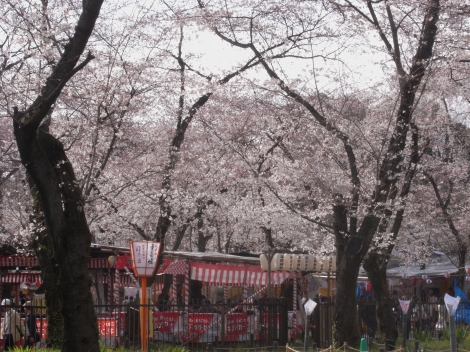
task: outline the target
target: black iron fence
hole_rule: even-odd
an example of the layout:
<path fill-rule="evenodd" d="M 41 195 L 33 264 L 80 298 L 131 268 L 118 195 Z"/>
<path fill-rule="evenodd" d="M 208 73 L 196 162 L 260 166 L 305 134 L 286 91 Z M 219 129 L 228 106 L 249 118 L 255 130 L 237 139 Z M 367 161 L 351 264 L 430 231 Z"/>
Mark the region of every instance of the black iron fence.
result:
<path fill-rule="evenodd" d="M 152 351 L 161 350 L 167 347 L 184 345 L 193 350 L 205 350 L 210 342 L 214 348 L 228 348 L 232 349 L 257 347 L 261 348 L 293 342 L 302 343 L 304 339 L 305 318 L 301 312 L 288 311 L 286 299 L 272 299 L 262 301 L 255 304 L 247 303 L 234 305 L 224 304 L 196 304 L 187 306 L 162 304 L 156 305 L 141 305 L 132 302 L 128 304 L 95 306 L 97 314 L 101 343 L 110 347 L 121 347 L 131 350 L 141 350 L 141 314 L 147 314 L 146 329 L 147 350 Z M 11 320 L 8 331 L 12 336 L 10 341 L 0 340 L 0 344 L 28 345 L 37 347 L 44 346 L 48 328 L 45 307 L 31 307 L 30 311 L 22 307 L 12 306 L 7 318 Z M 442 338 L 448 326 L 449 319 L 445 305 L 441 303 L 418 303 L 411 303 L 406 319 L 406 334 L 408 339 L 421 339 L 423 335 L 427 337 Z M 313 342 L 318 348 L 327 348 L 334 342 L 332 334 L 334 306 L 333 302 L 320 302 L 307 322 L 307 332 L 310 337 L 310 346 Z M 358 316 L 361 335 L 371 342 L 378 339 L 375 302 L 358 301 Z M 457 327 L 465 327 L 470 324 L 470 304 L 461 303 L 455 317 Z M 400 307 L 396 304 L 393 311 L 395 324 L 402 335 L 405 320 Z M 7 308 L 2 306 L 2 323 L 4 325 Z"/>
<path fill-rule="evenodd" d="M 447 338 L 448 334 L 449 318 L 444 302 L 431 303 L 411 302 L 408 313 L 406 316 L 406 321 L 398 302 L 397 300 L 393 305 L 393 321 L 396 326 L 401 337 L 402 337 L 405 330 L 407 339 L 414 340 L 434 338 L 436 339 Z M 320 302 L 316 307 L 309 321 L 309 328 L 310 342 L 319 348 L 327 348 L 334 342 L 332 331 L 334 320 L 334 303 L 330 302 Z M 361 336 L 367 339 L 369 343 L 379 340 L 375 302 L 371 301 L 359 301 L 357 306 L 358 308 L 358 320 Z M 457 329 L 465 329 L 466 332 L 470 327 L 470 304 L 461 302 L 455 316 Z"/>
<path fill-rule="evenodd" d="M 277 344 L 285 346 L 297 326 L 293 319 L 292 312 L 287 312 L 287 303 L 285 299 L 268 299 L 256 304 L 239 304 L 235 305 L 221 304 L 196 304 L 187 306 L 162 304 L 158 305 L 142 305 L 132 302 L 120 305 L 95 305 L 97 316 L 101 343 L 109 347 L 122 347 L 129 350 L 140 351 L 142 347 L 142 316 L 147 315 L 145 337 L 148 351 L 162 350 L 173 345 L 186 346 L 192 350 L 205 350 L 210 342 L 215 348 L 232 348 L 255 347 L 264 348 Z M 22 307 L 12 306 L 13 311 L 19 314 L 8 315 L 19 321 L 11 326 L 18 326 L 21 333 L 14 334 L 13 343 L 19 346 L 29 341 L 28 336 L 38 337 L 33 346 L 39 347 L 45 345 L 47 334 L 47 321 L 44 307 L 32 307 L 29 312 Z M 29 323 L 31 332 L 25 330 L 26 321 L 34 320 L 34 324 Z M 2 322 L 5 318 L 5 309 L 2 313 Z"/>

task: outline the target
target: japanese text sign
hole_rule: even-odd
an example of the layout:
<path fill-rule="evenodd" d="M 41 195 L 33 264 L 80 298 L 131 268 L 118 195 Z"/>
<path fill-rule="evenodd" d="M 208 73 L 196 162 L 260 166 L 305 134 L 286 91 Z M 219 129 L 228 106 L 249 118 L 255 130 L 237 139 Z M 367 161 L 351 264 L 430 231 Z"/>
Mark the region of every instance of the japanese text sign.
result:
<path fill-rule="evenodd" d="M 160 243 L 147 241 L 130 241 L 129 244 L 130 244 L 131 256 L 133 266 L 134 274 L 141 277 L 149 277 L 153 276 L 155 272 L 161 245 Z"/>
<path fill-rule="evenodd" d="M 226 341 L 238 341 L 240 336 L 247 333 L 248 329 L 248 317 L 246 311 L 241 313 L 226 314 L 226 330 L 227 328 L 226 337 Z"/>
<path fill-rule="evenodd" d="M 177 325 L 178 321 L 178 316 L 179 316 L 178 312 L 153 312 L 154 324 L 154 330 L 159 332 L 162 333 L 168 333 L 172 332 L 175 326 Z"/>

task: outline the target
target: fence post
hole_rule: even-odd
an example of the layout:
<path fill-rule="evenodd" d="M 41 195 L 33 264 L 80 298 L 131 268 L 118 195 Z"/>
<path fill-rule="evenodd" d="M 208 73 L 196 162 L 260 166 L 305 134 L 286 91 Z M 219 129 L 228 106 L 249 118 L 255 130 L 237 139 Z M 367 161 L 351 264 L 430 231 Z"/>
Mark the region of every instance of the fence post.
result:
<path fill-rule="evenodd" d="M 277 352 L 279 348 L 279 342 L 277 341 L 273 341 L 273 351 Z"/>
<path fill-rule="evenodd" d="M 414 352 L 418 352 L 419 350 L 419 340 L 415 340 L 414 345 Z"/>
<path fill-rule="evenodd" d="M 347 352 L 348 343 L 346 342 L 344 342 L 343 349 L 344 347 L 344 352 Z"/>
<path fill-rule="evenodd" d="M 207 347 L 207 351 L 212 352 L 213 352 L 214 348 L 213 350 L 213 344 L 212 343 L 208 343 Z"/>
<path fill-rule="evenodd" d="M 379 352 L 385 352 L 385 349 L 381 347 L 380 349 L 379 347 Z"/>

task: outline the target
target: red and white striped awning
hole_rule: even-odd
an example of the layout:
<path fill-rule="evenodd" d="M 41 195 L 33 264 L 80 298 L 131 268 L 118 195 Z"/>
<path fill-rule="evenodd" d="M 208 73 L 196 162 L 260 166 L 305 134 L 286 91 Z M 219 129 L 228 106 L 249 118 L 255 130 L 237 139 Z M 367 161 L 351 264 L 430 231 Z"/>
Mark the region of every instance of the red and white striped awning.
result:
<path fill-rule="evenodd" d="M 268 276 L 268 272 L 263 271 L 261 268 L 250 266 L 250 269 L 247 274 L 246 285 L 251 286 L 264 285 L 262 286 L 268 285 L 269 281 Z M 295 277 L 295 275 L 293 272 L 281 271 L 271 272 L 271 285 L 279 286 L 287 279 Z"/>
<path fill-rule="evenodd" d="M 186 260 L 180 260 L 164 259 L 163 262 L 162 267 L 158 270 L 157 275 L 167 274 L 178 275 L 184 275 L 185 273 Z"/>
<path fill-rule="evenodd" d="M 247 269 L 247 265 L 237 266 L 233 266 L 217 264 L 210 264 L 194 262 L 191 262 L 190 277 L 192 280 L 196 280 L 204 282 L 214 286 L 230 285 L 235 286 L 240 286 L 245 284 L 245 278 Z"/>
<path fill-rule="evenodd" d="M 213 286 L 224 286 L 222 285 L 239 286 L 245 285 L 249 286 L 268 285 L 268 273 L 264 271 L 259 267 L 248 265 L 235 266 L 216 264 L 208 264 L 195 262 L 191 262 L 190 279 L 201 281 Z M 271 272 L 271 284 L 278 286 L 287 279 L 295 277 L 295 273 L 284 271 Z"/>
<path fill-rule="evenodd" d="M 119 285 L 128 286 L 135 286 L 135 284 L 130 275 L 126 273 L 120 273 L 119 278 Z M 102 280 L 101 283 L 106 284 L 111 284 L 113 281 L 114 283 L 114 275 L 110 277 L 109 275 L 103 275 L 101 276 Z"/>
<path fill-rule="evenodd" d="M 20 256 L 15 255 L 11 256 L 0 256 L 0 267 L 39 267 L 40 265 L 38 259 L 34 256 Z M 108 258 L 91 258 L 89 268 L 109 268 L 111 267 L 107 259 Z"/>
<path fill-rule="evenodd" d="M 38 259 L 34 256 L 19 256 L 13 255 L 15 256 L 0 256 L 0 266 L 3 267 L 34 267 L 39 266 Z"/>
<path fill-rule="evenodd" d="M 1 281 L 4 283 L 22 283 L 24 282 L 33 284 L 34 283 L 39 282 L 37 281 L 42 282 L 42 279 L 40 273 L 7 273 L 6 275 L 2 276 Z"/>
<path fill-rule="evenodd" d="M 89 266 L 90 269 L 94 269 L 111 268 L 107 258 L 91 258 Z"/>

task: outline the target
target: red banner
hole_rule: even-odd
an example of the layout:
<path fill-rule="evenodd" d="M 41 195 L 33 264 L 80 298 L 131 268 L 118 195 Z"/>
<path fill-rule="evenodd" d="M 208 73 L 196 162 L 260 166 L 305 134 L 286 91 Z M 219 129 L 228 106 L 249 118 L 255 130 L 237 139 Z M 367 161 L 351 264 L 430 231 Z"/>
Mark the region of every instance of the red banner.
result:
<path fill-rule="evenodd" d="M 175 324 L 176 325 L 178 321 L 179 312 L 153 312 L 154 324 L 154 330 L 159 332 L 160 333 L 168 333 L 173 332 Z"/>
<path fill-rule="evenodd" d="M 115 319 L 111 318 L 98 318 L 97 323 L 98 321 L 98 326 L 100 334 L 100 337 L 114 337 L 118 336 L 116 326 L 117 326 L 117 322 Z"/>
<path fill-rule="evenodd" d="M 36 328 L 39 333 L 41 337 L 41 339 L 46 339 L 47 336 L 48 326 L 47 320 L 39 318 L 37 318 L 36 321 Z"/>
<path fill-rule="evenodd" d="M 125 268 L 127 265 L 127 269 L 132 270 L 132 264 L 131 257 L 127 255 L 123 255 L 121 256 L 117 256 L 116 259 L 116 269 L 121 270 Z"/>
<path fill-rule="evenodd" d="M 98 328 L 99 326 L 100 337 L 114 337 L 118 336 L 116 328 L 117 324 L 117 320 L 113 318 L 98 318 Z M 46 339 L 48 330 L 48 323 L 46 319 L 36 318 L 36 328 L 40 335 L 42 339 Z"/>
<path fill-rule="evenodd" d="M 206 333 L 210 326 L 212 322 L 214 315 L 213 313 L 189 313 L 188 318 L 188 327 L 189 333 L 192 342 L 198 342 L 199 337 L 205 333 Z"/>
<path fill-rule="evenodd" d="M 247 333 L 248 323 L 248 317 L 246 311 L 241 313 L 235 313 L 226 315 L 226 324 L 227 328 L 226 337 L 226 341 L 238 341 L 240 336 Z"/>

